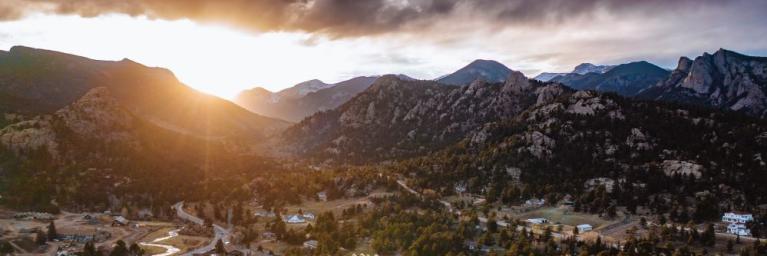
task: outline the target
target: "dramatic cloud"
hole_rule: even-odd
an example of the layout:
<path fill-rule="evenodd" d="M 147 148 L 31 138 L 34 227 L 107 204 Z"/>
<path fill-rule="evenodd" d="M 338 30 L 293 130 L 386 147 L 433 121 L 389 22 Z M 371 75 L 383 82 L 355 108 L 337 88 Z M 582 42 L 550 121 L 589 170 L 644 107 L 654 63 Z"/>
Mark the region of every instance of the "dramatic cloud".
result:
<path fill-rule="evenodd" d="M 767 0 L 405 0 L 0 0 L 0 50 L 19 44 L 64 51 L 96 58 L 118 59 L 128 57 L 147 64 L 172 68 L 185 82 L 221 95 L 232 96 L 239 90 L 258 85 L 278 90 L 304 80 L 318 78 L 333 82 L 359 75 L 402 73 L 421 79 L 431 79 L 453 71 L 475 59 L 495 59 L 530 76 L 543 72 L 564 72 L 583 62 L 614 64 L 645 60 L 666 68 L 674 68 L 680 55 L 693 57 L 722 48 L 752 55 L 767 56 Z"/>
<path fill-rule="evenodd" d="M 435 26 L 481 20 L 488 26 L 531 26 L 552 25 L 608 13 L 616 16 L 641 14 L 650 16 L 664 13 L 683 12 L 711 5 L 724 5 L 735 1 L 681 0 L 677 1 L 649 0 L 638 1 L 632 0 L 471 0 L 4 0 L 5 4 L 0 4 L 2 19 L 15 19 L 28 12 L 42 11 L 63 14 L 73 14 L 90 17 L 108 13 L 121 13 L 131 15 L 143 15 L 154 18 L 174 20 L 185 18 L 197 21 L 228 24 L 244 29 L 260 31 L 301 31 L 337 37 L 356 36 L 418 30 Z"/>

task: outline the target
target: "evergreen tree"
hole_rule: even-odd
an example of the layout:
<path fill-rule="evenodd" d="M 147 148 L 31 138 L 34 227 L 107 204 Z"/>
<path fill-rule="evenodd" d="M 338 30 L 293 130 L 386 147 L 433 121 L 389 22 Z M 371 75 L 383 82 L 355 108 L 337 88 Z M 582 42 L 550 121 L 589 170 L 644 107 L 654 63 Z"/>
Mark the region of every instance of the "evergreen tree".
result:
<path fill-rule="evenodd" d="M 37 231 L 39 232 L 36 232 L 35 242 L 39 245 L 45 245 L 48 239 L 45 233 L 41 231 Z"/>
<path fill-rule="evenodd" d="M 129 254 L 132 256 L 143 256 L 145 252 L 144 250 L 135 243 L 133 243 L 129 248 Z"/>
<path fill-rule="evenodd" d="M 7 241 L 0 241 L 0 254 L 7 255 L 5 254 L 10 254 L 14 253 L 14 249 L 12 245 Z"/>
<path fill-rule="evenodd" d="M 220 239 L 216 242 L 215 249 L 216 254 L 222 255 L 226 255 L 226 253 L 227 253 L 223 243 Z"/>
<path fill-rule="evenodd" d="M 82 256 L 98 256 L 98 254 L 94 244 L 92 243 L 94 242 L 89 241 L 84 245 L 83 252 Z"/>
<path fill-rule="evenodd" d="M 120 240 L 118 240 L 111 253 L 110 252 L 110 256 L 129 256 L 128 251 L 128 250 L 124 241 Z"/>
<path fill-rule="evenodd" d="M 58 234 L 56 230 L 55 223 L 52 221 L 48 224 L 47 235 L 49 241 L 52 241 L 58 237 Z"/>

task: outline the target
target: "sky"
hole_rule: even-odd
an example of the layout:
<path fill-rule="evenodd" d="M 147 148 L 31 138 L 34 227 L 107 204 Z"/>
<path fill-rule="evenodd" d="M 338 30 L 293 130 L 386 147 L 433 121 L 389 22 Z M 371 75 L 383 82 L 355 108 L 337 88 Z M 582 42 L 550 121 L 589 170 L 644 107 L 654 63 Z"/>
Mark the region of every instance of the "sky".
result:
<path fill-rule="evenodd" d="M 275 91 L 315 78 L 328 82 L 336 82 L 361 75 L 404 74 L 421 79 L 432 79 L 460 68 L 475 59 L 494 59 L 529 76 L 544 72 L 568 72 L 578 63 L 614 64 L 645 60 L 666 68 L 674 68 L 680 55 L 692 57 L 724 48 L 751 55 L 767 56 L 767 0 L 680 0 L 672 1 L 650 0 L 296 0 L 1 0 L 0 5 L 0 50 L 20 45 L 66 52 L 96 59 L 117 60 L 128 58 L 146 65 L 169 68 L 183 82 L 199 90 L 230 99 L 242 90 L 259 86 Z"/>

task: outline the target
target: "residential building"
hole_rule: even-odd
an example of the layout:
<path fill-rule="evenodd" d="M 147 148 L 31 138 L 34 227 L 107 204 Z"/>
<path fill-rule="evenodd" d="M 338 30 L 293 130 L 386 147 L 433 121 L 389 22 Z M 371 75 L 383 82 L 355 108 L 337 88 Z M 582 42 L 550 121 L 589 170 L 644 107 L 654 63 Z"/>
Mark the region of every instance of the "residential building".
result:
<path fill-rule="evenodd" d="M 533 198 L 532 199 L 526 200 L 525 205 L 529 207 L 540 207 L 544 205 L 545 203 L 545 199 L 541 199 Z"/>
<path fill-rule="evenodd" d="M 316 240 L 307 240 L 309 241 L 305 241 L 303 244 L 304 247 L 309 249 L 313 249 L 317 248 L 318 244 L 318 241 Z"/>
<path fill-rule="evenodd" d="M 306 219 L 300 215 L 288 215 L 290 216 L 286 216 L 285 221 L 286 223 L 291 224 L 298 224 L 305 223 L 306 221 Z"/>
<path fill-rule="evenodd" d="M 736 223 L 732 223 L 728 225 L 727 229 L 727 233 L 728 233 L 741 236 L 751 236 L 751 231 L 744 224 Z"/>
<path fill-rule="evenodd" d="M 326 201 L 328 200 L 326 192 L 322 191 L 324 192 L 321 192 L 317 193 L 317 196 L 320 201 Z"/>
<path fill-rule="evenodd" d="M 534 218 L 530 219 L 527 219 L 526 222 L 533 224 L 544 224 L 550 222 L 547 219 L 543 218 Z"/>
<path fill-rule="evenodd" d="M 581 224 L 576 226 L 576 229 L 577 227 L 579 233 L 582 233 L 590 231 L 593 229 L 592 225 L 588 224 Z"/>
<path fill-rule="evenodd" d="M 723 215 L 722 220 L 723 222 L 732 223 L 739 223 L 744 224 L 748 222 L 753 221 L 753 215 L 749 213 L 733 212 L 728 212 Z"/>

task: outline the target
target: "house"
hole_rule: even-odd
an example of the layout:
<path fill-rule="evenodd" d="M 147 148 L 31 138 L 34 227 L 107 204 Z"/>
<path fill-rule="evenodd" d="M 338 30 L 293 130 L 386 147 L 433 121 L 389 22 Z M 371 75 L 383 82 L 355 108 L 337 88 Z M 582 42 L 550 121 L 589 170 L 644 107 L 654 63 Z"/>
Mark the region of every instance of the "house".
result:
<path fill-rule="evenodd" d="M 306 221 L 302 216 L 298 215 L 288 215 L 290 216 L 286 216 L 285 221 L 286 223 L 291 224 L 298 224 L 305 223 Z"/>
<path fill-rule="evenodd" d="M 303 244 L 304 247 L 310 249 L 314 249 L 318 247 L 318 241 L 316 240 L 307 240 L 309 241 L 305 241 Z"/>
<path fill-rule="evenodd" d="M 125 226 L 129 224 L 129 221 L 125 218 L 122 216 L 118 216 L 114 218 L 112 225 L 115 226 Z"/>
<path fill-rule="evenodd" d="M 533 224 L 544 224 L 550 222 L 547 219 L 543 218 L 534 218 L 530 219 L 527 219 L 526 222 Z"/>
<path fill-rule="evenodd" d="M 728 233 L 740 236 L 751 236 L 751 231 L 744 224 L 736 223 L 732 223 L 728 225 L 727 229 L 727 233 Z"/>
<path fill-rule="evenodd" d="M 541 199 L 533 198 L 532 199 L 526 200 L 525 205 L 529 207 L 540 207 L 544 205 L 545 203 L 545 199 Z"/>
<path fill-rule="evenodd" d="M 454 189 L 456 193 L 461 194 L 465 193 L 467 190 L 467 186 L 465 184 L 461 183 L 454 185 Z"/>
<path fill-rule="evenodd" d="M 317 196 L 320 201 L 326 201 L 328 200 L 326 192 L 322 191 L 324 192 L 321 192 L 317 193 Z"/>
<path fill-rule="evenodd" d="M 304 212 L 302 216 L 305 219 L 309 220 L 313 220 L 315 219 L 315 215 L 311 213 L 307 212 Z"/>
<path fill-rule="evenodd" d="M 593 229 L 592 225 L 588 224 L 579 224 L 581 225 L 577 225 L 576 227 L 579 233 L 582 233 L 590 231 Z"/>
<path fill-rule="evenodd" d="M 723 215 L 722 220 L 723 222 L 732 223 L 739 223 L 744 224 L 751 221 L 754 221 L 753 216 L 753 215 L 749 213 L 732 212 L 728 212 Z"/>

